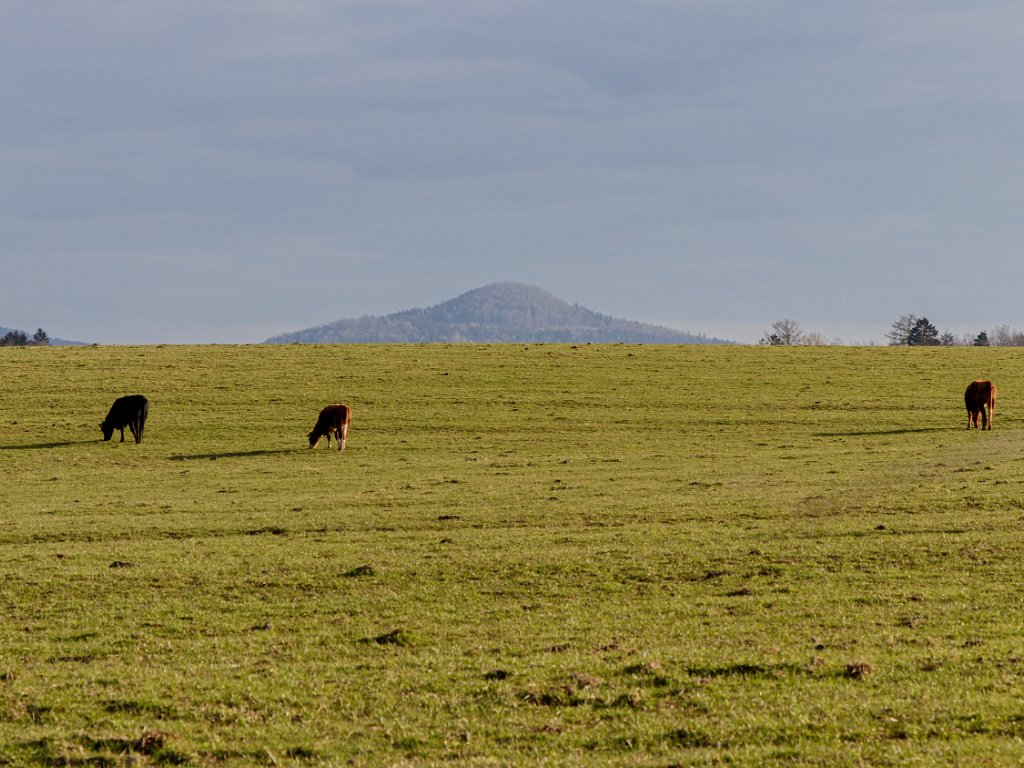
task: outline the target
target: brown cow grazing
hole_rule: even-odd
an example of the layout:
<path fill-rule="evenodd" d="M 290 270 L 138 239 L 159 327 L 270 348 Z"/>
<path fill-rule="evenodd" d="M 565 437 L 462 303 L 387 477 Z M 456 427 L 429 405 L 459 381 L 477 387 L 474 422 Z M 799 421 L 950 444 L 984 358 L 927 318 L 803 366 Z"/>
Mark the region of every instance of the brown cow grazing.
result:
<path fill-rule="evenodd" d="M 969 384 L 965 392 L 965 404 L 968 415 L 968 431 L 972 425 L 977 429 L 979 414 L 981 418 L 981 430 L 991 430 L 997 391 L 993 382 L 989 380 L 975 380 Z"/>
<path fill-rule="evenodd" d="M 308 434 L 309 442 L 309 448 L 314 448 L 319 442 L 322 437 L 326 437 L 329 449 L 332 434 L 337 438 L 339 451 L 344 451 L 351 419 L 351 408 L 346 404 L 332 404 L 323 408 L 312 431 Z"/>

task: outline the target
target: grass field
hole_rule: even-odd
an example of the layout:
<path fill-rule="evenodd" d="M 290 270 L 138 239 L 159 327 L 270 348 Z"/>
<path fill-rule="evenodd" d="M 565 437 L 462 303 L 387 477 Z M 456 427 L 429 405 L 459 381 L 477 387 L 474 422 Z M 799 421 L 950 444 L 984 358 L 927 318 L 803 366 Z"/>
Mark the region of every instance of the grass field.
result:
<path fill-rule="evenodd" d="M 0 363 L 0 764 L 13 765 L 719 765 L 1006 765 L 1024 762 L 1024 410 L 1020 408 L 1024 357 L 1010 348 L 825 348 L 457 345 L 2 348 Z M 115 396 L 139 392 L 151 399 L 144 443 L 102 443 L 98 426 Z M 354 408 L 347 452 L 305 449 L 320 406 L 338 400 Z M 993 432 L 967 431 L 962 392 L 975 377 L 993 377 L 1001 389 Z"/>

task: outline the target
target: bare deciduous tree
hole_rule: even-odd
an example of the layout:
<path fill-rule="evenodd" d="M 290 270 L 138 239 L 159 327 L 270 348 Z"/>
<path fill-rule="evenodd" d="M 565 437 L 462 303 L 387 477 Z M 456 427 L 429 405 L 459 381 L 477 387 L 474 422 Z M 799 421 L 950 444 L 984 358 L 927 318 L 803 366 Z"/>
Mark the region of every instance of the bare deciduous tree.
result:
<path fill-rule="evenodd" d="M 777 346 L 789 346 L 803 344 L 805 336 L 799 322 L 787 318 L 774 322 L 769 330 L 761 340 L 761 344 Z"/>
<path fill-rule="evenodd" d="M 1013 340 L 1013 333 L 1008 325 L 1000 325 L 993 328 L 988 335 L 990 346 L 1012 346 Z"/>
<path fill-rule="evenodd" d="M 897 321 L 893 322 L 891 329 L 886 335 L 891 346 L 903 346 L 907 345 L 912 331 L 917 324 L 918 318 L 912 314 L 902 315 Z"/>

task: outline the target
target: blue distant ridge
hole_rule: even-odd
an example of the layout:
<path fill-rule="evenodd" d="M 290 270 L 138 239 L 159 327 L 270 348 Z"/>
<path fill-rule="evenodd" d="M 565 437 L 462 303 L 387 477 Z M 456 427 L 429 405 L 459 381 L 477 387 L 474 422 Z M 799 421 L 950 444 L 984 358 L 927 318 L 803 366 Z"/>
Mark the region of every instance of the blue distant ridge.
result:
<path fill-rule="evenodd" d="M 367 316 L 339 321 L 272 337 L 265 343 L 441 343 L 448 342 L 506 343 L 517 342 L 684 344 L 730 344 L 735 342 L 675 330 L 665 327 L 614 318 L 562 300 L 537 287 L 514 282 L 497 282 L 465 293 L 455 298 L 426 309 L 411 309 L 384 316 Z"/>

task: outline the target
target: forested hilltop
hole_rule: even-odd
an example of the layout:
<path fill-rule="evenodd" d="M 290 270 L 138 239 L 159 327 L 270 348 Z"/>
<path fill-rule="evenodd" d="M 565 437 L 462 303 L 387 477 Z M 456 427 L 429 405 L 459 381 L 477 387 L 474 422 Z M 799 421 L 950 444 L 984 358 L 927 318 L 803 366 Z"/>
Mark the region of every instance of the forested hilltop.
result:
<path fill-rule="evenodd" d="M 365 316 L 354 319 L 347 319 L 270 338 L 266 343 L 473 342 L 493 343 L 514 342 L 692 344 L 733 342 L 682 332 L 665 327 L 615 318 L 560 299 L 542 289 L 520 283 L 500 282 L 470 291 L 450 300 L 426 309 L 411 309 L 384 316 Z"/>

